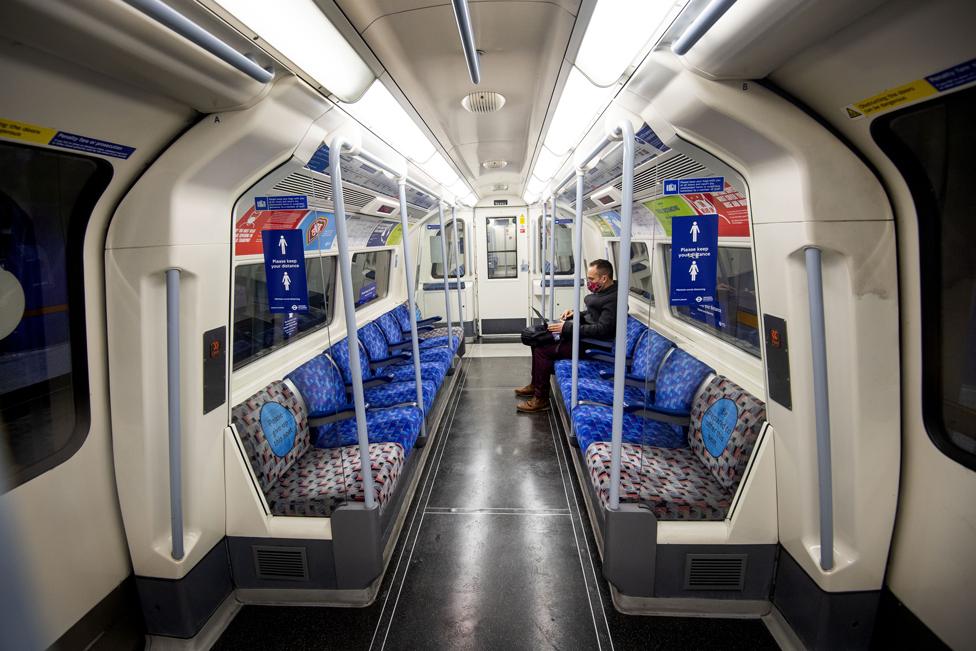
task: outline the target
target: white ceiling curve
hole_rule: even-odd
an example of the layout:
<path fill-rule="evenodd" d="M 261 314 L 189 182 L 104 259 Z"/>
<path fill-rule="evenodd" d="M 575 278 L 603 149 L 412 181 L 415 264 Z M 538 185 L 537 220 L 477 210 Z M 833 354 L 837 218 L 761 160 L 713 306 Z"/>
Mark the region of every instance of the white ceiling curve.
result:
<path fill-rule="evenodd" d="M 520 194 L 546 115 L 580 5 L 580 0 L 471 0 L 470 8 L 477 47 L 485 52 L 481 57 L 481 82 L 477 87 L 470 82 L 451 3 L 446 0 L 335 0 L 337 4 L 444 149 L 450 159 L 479 196 L 489 195 L 494 184 L 509 185 L 508 193 Z M 472 114 L 461 107 L 461 99 L 468 93 L 480 90 L 500 92 L 507 99 L 501 111 L 485 114 Z M 492 171 L 480 165 L 484 160 L 507 160 L 508 166 Z"/>

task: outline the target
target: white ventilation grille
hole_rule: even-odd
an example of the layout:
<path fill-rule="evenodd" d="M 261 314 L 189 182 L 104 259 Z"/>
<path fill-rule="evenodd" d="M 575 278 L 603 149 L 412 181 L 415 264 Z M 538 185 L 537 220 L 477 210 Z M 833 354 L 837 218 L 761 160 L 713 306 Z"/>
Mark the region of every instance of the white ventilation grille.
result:
<path fill-rule="evenodd" d="M 322 200 L 332 205 L 332 189 L 330 179 L 310 175 L 301 171 L 297 171 L 290 174 L 275 185 L 272 191 L 285 194 L 299 194 Z M 344 191 L 344 201 L 348 211 L 354 212 L 370 203 L 377 195 L 373 193 L 365 192 L 352 187 L 347 183 L 343 183 Z M 416 221 L 426 216 L 426 211 L 418 207 L 408 204 L 408 217 L 410 221 Z"/>
<path fill-rule="evenodd" d="M 461 99 L 461 103 L 463 108 L 470 112 L 478 114 L 485 114 L 495 112 L 501 109 L 505 103 L 505 97 L 499 93 L 491 91 L 478 91 L 470 94 Z"/>
<path fill-rule="evenodd" d="M 634 184 L 634 195 L 655 194 L 662 194 L 661 186 L 664 179 L 685 178 L 693 176 L 706 170 L 705 166 L 680 153 L 659 164 L 652 164 L 635 175 Z M 622 190 L 622 180 L 614 186 Z"/>
<path fill-rule="evenodd" d="M 508 165 L 508 161 L 504 160 L 499 160 L 486 160 L 482 162 L 482 166 L 486 169 L 493 170 L 503 169 Z"/>
<path fill-rule="evenodd" d="M 494 184 L 491 189 L 495 192 L 503 192 L 509 190 L 509 184 Z"/>
<path fill-rule="evenodd" d="M 717 554 L 686 554 L 685 590 L 714 591 L 743 591 L 744 583 L 747 555 Z"/>
<path fill-rule="evenodd" d="M 283 580 L 298 581 L 305 581 L 309 580 L 306 552 L 305 548 L 301 547 L 267 546 L 252 546 L 254 557 L 256 575 L 259 579 L 275 581 Z"/>

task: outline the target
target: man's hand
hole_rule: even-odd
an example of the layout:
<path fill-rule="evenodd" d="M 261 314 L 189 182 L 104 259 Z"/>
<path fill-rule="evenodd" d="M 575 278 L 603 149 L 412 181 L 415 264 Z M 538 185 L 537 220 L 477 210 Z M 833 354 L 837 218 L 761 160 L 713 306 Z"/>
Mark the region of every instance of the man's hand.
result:
<path fill-rule="evenodd" d="M 570 308 L 561 314 L 560 319 L 564 321 L 568 320 L 573 317 L 573 312 Z"/>
<path fill-rule="evenodd" d="M 561 333 L 564 325 L 563 321 L 558 323 L 553 323 L 548 326 L 548 330 L 553 333 Z"/>

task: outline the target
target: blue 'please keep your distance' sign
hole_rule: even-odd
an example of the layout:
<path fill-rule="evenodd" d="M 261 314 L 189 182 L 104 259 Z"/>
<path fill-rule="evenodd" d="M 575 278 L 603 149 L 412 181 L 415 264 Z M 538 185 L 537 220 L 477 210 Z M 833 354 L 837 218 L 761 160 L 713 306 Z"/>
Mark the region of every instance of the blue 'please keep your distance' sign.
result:
<path fill-rule="evenodd" d="M 668 195 L 723 192 L 724 188 L 724 177 L 701 177 L 701 178 L 667 179 L 663 182 L 664 195 Z"/>
<path fill-rule="evenodd" d="M 693 305 L 705 303 L 711 303 L 715 301 L 717 259 L 718 219 L 717 215 L 699 215 L 672 218 L 672 242 L 670 284 L 670 305 Z"/>
<path fill-rule="evenodd" d="M 287 230 L 262 230 L 262 240 L 268 296 L 269 312 L 274 313 L 290 313 L 305 312 L 309 311 L 306 278 L 303 233 L 299 228 Z"/>

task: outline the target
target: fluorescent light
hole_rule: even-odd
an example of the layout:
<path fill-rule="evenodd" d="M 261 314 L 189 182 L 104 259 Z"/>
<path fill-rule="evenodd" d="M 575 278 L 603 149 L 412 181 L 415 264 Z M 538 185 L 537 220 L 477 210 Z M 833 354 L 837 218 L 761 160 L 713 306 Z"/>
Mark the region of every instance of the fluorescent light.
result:
<path fill-rule="evenodd" d="M 380 81 L 376 80 L 359 101 L 353 104 L 344 104 L 345 110 L 388 143 L 401 154 L 416 162 L 427 162 L 436 151 L 431 143 L 417 125 Z"/>
<path fill-rule="evenodd" d="M 468 194 L 461 199 L 462 203 L 469 206 L 473 206 L 478 202 L 478 198 L 473 192 L 469 192 Z"/>
<path fill-rule="evenodd" d="M 548 181 L 542 181 L 533 175 L 530 178 L 527 184 L 527 191 L 531 193 L 536 195 L 541 194 L 542 190 L 545 188 Z"/>
<path fill-rule="evenodd" d="M 358 98 L 375 78 L 372 72 L 344 38 L 312 0 L 281 0 L 275 3 L 264 0 L 217 0 L 218 4 L 318 83 L 344 101 Z"/>
<path fill-rule="evenodd" d="M 459 179 L 448 187 L 448 191 L 456 197 L 462 197 L 472 192 L 463 179 Z"/>
<path fill-rule="evenodd" d="M 574 66 L 570 72 L 549 127 L 544 143 L 556 156 L 564 156 L 577 144 L 587 129 L 606 107 L 613 93 L 616 89 L 612 87 L 606 89 L 598 87 L 589 82 Z"/>
<path fill-rule="evenodd" d="M 454 171 L 447 161 L 440 154 L 435 152 L 431 159 L 421 165 L 422 169 L 430 175 L 435 180 L 444 187 L 449 187 L 456 183 L 460 180 L 458 175 Z"/>
<path fill-rule="evenodd" d="M 687 1 L 663 0 L 599 0 L 591 17 L 576 58 L 576 66 L 595 84 L 604 87 L 617 82 L 651 40 L 656 41 Z"/>
<path fill-rule="evenodd" d="M 565 160 L 565 156 L 557 156 L 544 146 L 541 149 L 532 174 L 540 178 L 551 178 L 560 168 Z"/>

